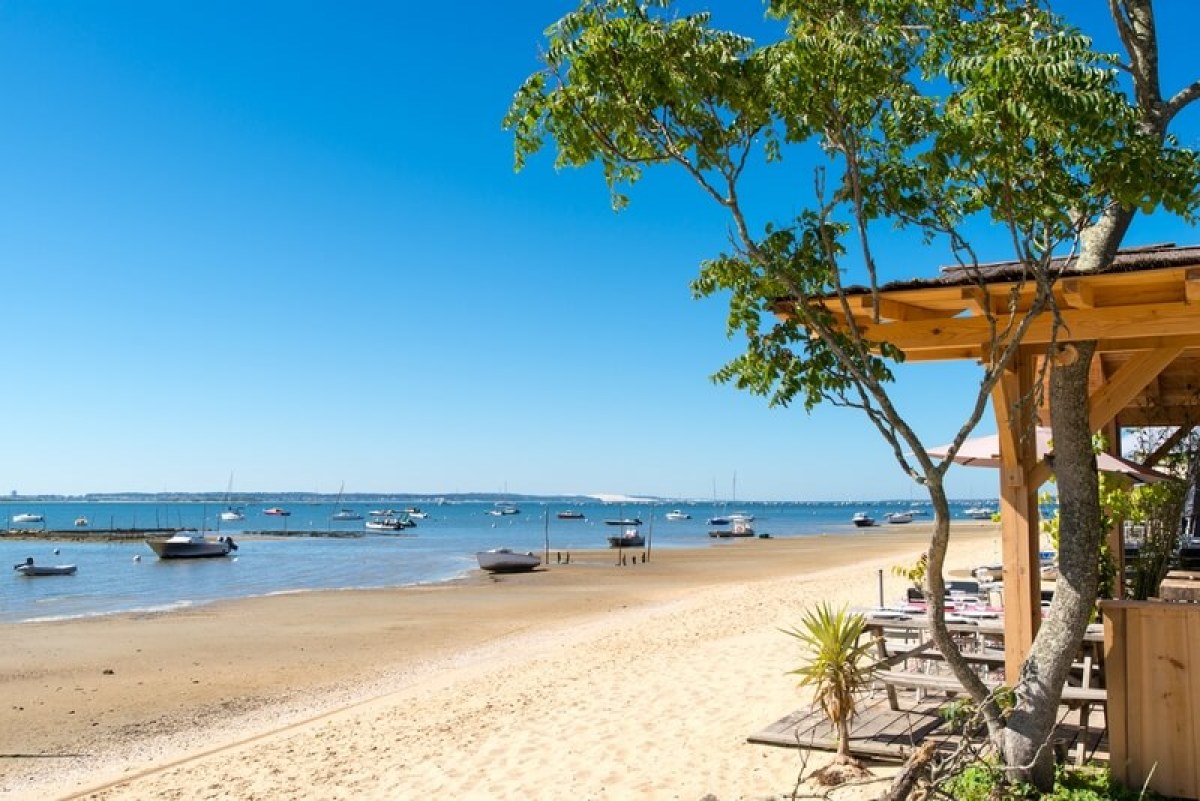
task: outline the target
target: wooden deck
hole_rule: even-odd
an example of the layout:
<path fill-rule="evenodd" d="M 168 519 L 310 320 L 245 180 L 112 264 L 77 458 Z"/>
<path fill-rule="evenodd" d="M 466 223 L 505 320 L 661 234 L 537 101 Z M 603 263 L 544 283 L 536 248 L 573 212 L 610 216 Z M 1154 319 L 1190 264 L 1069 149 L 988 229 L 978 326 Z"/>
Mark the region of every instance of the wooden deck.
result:
<path fill-rule="evenodd" d="M 938 710 L 952 698 L 900 692 L 901 709 L 891 710 L 886 693 L 860 699 L 858 712 L 852 724 L 850 749 L 854 755 L 870 759 L 903 761 L 926 739 L 937 741 L 939 750 L 950 750 L 956 747 L 960 739 L 939 716 Z M 815 708 L 796 711 L 748 737 L 748 741 L 756 744 L 831 751 L 836 750 L 836 733 L 820 710 Z M 1081 730 L 1078 710 L 1065 711 L 1055 731 L 1060 757 L 1074 762 L 1091 761 L 1109 762 L 1107 730 L 1103 720 L 1104 711 L 1093 708 L 1090 713 L 1089 725 Z"/>

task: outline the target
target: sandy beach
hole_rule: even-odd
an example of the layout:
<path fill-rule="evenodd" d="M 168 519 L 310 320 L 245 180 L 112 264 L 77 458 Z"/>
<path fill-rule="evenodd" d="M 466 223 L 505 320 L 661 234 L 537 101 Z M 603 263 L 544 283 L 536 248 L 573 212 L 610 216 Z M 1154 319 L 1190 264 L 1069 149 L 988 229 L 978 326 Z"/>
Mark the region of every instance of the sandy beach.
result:
<path fill-rule="evenodd" d="M 440 585 L 379 591 L 310 592 L 225 602 L 179 612 L 7 625 L 0 659 L 5 701 L 0 713 L 0 797 L 8 799 L 404 799 L 408 798 L 549 799 L 752 799 L 790 792 L 801 765 L 797 751 L 746 744 L 745 737 L 805 703 L 789 672 L 802 657 L 796 643 L 779 630 L 797 625 L 806 606 L 823 599 L 873 607 L 882 569 L 888 602 L 902 595 L 905 584 L 890 568 L 911 563 L 928 541 L 927 523 L 846 536 L 740 540 L 705 549 L 658 551 L 645 563 L 616 564 L 616 552 L 573 553 L 570 566 L 554 563 L 534 573 L 493 578 L 482 574 Z M 956 522 L 950 565 L 961 569 L 999 560 L 998 531 L 991 523 Z"/>

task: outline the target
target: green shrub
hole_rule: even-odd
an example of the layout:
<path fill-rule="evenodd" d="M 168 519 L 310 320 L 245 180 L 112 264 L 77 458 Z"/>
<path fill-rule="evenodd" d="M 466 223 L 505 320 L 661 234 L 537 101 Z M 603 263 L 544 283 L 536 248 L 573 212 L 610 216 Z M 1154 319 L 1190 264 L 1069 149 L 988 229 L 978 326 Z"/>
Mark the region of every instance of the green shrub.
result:
<path fill-rule="evenodd" d="M 992 796 L 1000 777 L 999 768 L 984 764 L 975 764 L 969 766 L 946 782 L 941 789 L 945 795 L 958 801 L 992 801 L 998 797 L 1006 801 L 1020 801 L 1039 798 L 1048 801 L 1153 801 L 1162 797 L 1150 792 L 1144 794 L 1113 784 L 1109 770 L 1086 768 L 1074 769 L 1061 766 L 1057 769 L 1054 791 L 1049 794 L 1038 794 L 1034 789 L 1027 787 L 1011 787 L 1001 796 Z"/>

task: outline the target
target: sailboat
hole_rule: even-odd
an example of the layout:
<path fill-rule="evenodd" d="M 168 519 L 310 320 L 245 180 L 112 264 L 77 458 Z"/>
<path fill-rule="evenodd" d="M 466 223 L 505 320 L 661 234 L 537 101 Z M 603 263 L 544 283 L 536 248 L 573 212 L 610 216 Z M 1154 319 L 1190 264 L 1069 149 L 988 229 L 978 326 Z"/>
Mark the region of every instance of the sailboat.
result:
<path fill-rule="evenodd" d="M 341 486 L 335 503 L 335 507 L 339 507 L 329 518 L 334 521 L 354 521 L 363 519 L 363 515 L 352 509 L 341 507 L 341 502 L 344 489 L 344 481 Z"/>
<path fill-rule="evenodd" d="M 234 522 L 244 520 L 244 513 L 241 507 L 235 507 L 230 504 L 231 498 L 233 475 L 231 471 L 231 473 L 225 499 L 226 509 L 218 514 L 220 521 Z"/>

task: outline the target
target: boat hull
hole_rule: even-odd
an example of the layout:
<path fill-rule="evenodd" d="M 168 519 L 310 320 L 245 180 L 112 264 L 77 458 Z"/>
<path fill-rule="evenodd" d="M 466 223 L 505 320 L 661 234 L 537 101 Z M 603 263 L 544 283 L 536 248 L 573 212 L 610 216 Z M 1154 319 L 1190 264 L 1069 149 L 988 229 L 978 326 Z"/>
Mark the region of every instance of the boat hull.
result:
<path fill-rule="evenodd" d="M 169 538 L 163 539 L 147 539 L 146 543 L 160 559 L 190 559 L 227 557 L 236 547 L 231 540 L 226 539 L 215 541 L 191 542 L 174 542 Z"/>
<path fill-rule="evenodd" d="M 46 576 L 74 575 L 77 569 L 75 565 L 34 565 L 24 564 L 15 566 L 15 570 L 22 575 L 31 577 Z"/>
<path fill-rule="evenodd" d="M 515 553 L 508 549 L 496 549 L 492 550 L 477 552 L 476 557 L 480 568 L 489 572 L 504 573 L 525 572 L 532 571 L 541 564 L 541 559 L 531 553 Z"/>

